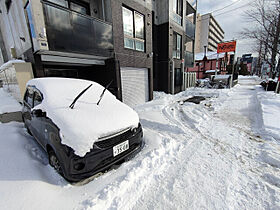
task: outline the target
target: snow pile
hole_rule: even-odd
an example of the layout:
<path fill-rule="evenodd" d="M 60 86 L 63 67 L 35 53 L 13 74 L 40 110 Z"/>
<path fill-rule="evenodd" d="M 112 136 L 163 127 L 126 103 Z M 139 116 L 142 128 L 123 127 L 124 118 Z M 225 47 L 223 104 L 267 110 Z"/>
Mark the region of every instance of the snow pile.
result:
<path fill-rule="evenodd" d="M 18 63 L 25 63 L 25 61 L 21 60 L 11 60 L 7 62 L 0 66 L 0 72 L 3 70 L 8 68 L 12 66 L 13 64 Z"/>
<path fill-rule="evenodd" d="M 97 103 L 104 89 L 105 88 L 98 84 L 90 81 L 74 79 L 58 78 L 42 78 L 38 79 L 34 79 L 29 81 L 27 85 L 36 86 L 43 94 L 43 102 L 32 109 L 40 109 L 45 112 L 50 119 L 59 127 L 62 143 L 69 146 L 74 150 L 76 154 L 82 157 L 92 148 L 94 142 L 103 137 L 106 136 L 117 133 L 126 129 L 138 127 L 139 118 L 136 112 L 126 105 L 119 101 L 107 90 L 98 106 Z M 85 92 L 78 100 L 75 105 L 74 109 L 70 109 L 69 106 L 80 92 L 86 88 L 92 83 L 92 87 Z"/>
<path fill-rule="evenodd" d="M 21 106 L 17 101 L 1 88 L 0 89 L 0 114 L 2 114 L 10 112 L 17 112 L 22 110 Z"/>
<path fill-rule="evenodd" d="M 262 112 L 264 126 L 266 131 L 276 139 L 280 142 L 280 120 L 279 122 L 280 116 L 280 111 L 279 113 L 280 107 L 280 95 L 272 92 L 260 92 L 258 95 L 258 100 L 260 101 Z"/>

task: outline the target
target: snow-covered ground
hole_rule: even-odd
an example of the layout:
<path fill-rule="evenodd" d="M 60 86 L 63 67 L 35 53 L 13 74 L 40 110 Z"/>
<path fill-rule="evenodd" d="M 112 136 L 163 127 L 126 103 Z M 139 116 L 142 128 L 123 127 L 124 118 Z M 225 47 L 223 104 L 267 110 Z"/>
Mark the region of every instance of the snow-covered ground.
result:
<path fill-rule="evenodd" d="M 258 84 L 258 77 L 240 77 L 239 84 L 232 89 L 217 90 L 193 88 L 174 96 L 161 93 L 156 93 L 154 101 L 145 104 L 136 108 L 144 129 L 145 147 L 136 157 L 83 186 L 74 186 L 67 183 L 48 165 L 46 156 L 32 137 L 28 135 L 22 123 L 16 123 L 0 124 L 0 209 L 280 209 L 280 131 L 279 114 L 280 96 L 273 93 L 265 92 Z M 183 102 L 192 96 L 203 96 L 207 99 L 198 104 Z"/>
<path fill-rule="evenodd" d="M 19 103 L 13 98 L 12 98 L 10 94 L 4 91 L 3 88 L 0 88 L 0 114 L 3 114 L 9 112 L 14 112 L 21 111 L 21 107 Z"/>

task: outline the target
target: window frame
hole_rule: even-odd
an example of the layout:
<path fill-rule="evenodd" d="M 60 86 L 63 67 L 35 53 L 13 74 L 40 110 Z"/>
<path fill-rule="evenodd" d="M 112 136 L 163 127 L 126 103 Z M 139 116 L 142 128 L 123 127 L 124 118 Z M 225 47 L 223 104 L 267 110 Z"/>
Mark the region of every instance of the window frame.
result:
<path fill-rule="evenodd" d="M 41 104 L 43 100 L 43 97 L 41 93 L 38 89 L 36 89 L 33 94 L 33 108 L 36 106 Z M 38 95 L 41 99 L 40 103 L 39 103 L 35 105 L 35 96 Z"/>
<path fill-rule="evenodd" d="M 49 2 L 53 4 L 57 5 L 61 7 L 66 8 L 70 10 L 79 14 L 90 16 L 91 16 L 90 3 L 85 2 L 85 1 L 69 0 L 63 0 L 66 2 L 66 6 L 65 6 L 58 4 L 51 0 L 46 0 Z M 86 13 L 86 14 L 79 12 L 75 10 L 71 9 L 71 3 L 73 3 L 85 8 L 87 12 Z"/>
<path fill-rule="evenodd" d="M 173 32 L 173 45 L 172 58 L 174 58 L 180 60 L 182 59 L 182 35 L 179 34 L 175 32 Z M 178 39 L 180 36 L 180 45 L 178 45 Z M 179 52 L 179 57 L 178 55 Z M 175 39 L 174 38 L 175 35 Z M 175 44 L 174 42 L 175 41 Z"/>
<path fill-rule="evenodd" d="M 35 107 L 34 105 L 35 95 L 36 94 L 38 94 L 40 96 L 41 100 L 42 101 L 38 104 L 36 106 L 42 103 L 42 102 L 44 98 L 42 93 L 36 88 L 32 86 L 28 86 L 24 95 L 24 101 L 27 106 L 29 106 L 30 109 L 31 107 L 31 109 Z M 29 104 L 28 98 L 30 98 L 32 100 L 30 105 L 30 102 Z M 32 95 L 32 97 L 29 97 L 29 95 Z"/>
<path fill-rule="evenodd" d="M 122 5 L 122 16 L 123 24 L 124 44 L 124 48 L 141 52 L 145 52 L 146 50 L 146 42 L 145 23 L 145 15 L 124 5 Z M 124 17 L 123 13 L 124 9 L 127 10 L 129 10 L 132 14 L 132 25 L 133 29 L 132 36 L 125 33 L 124 21 Z M 136 36 L 136 26 L 135 16 L 138 16 L 142 17 L 143 23 L 143 39 Z M 143 43 L 143 49 L 142 51 L 139 47 L 137 50 L 137 43 L 141 43 L 139 42 Z M 133 43 L 131 48 L 125 44 L 127 42 L 125 41 L 130 41 Z"/>
<path fill-rule="evenodd" d="M 24 101 L 25 103 L 29 108 L 33 108 L 34 93 L 34 90 L 32 90 L 33 88 L 29 86 L 28 86 L 25 93 L 24 97 Z M 30 104 L 28 98 L 29 100 L 29 98 L 31 99 L 31 103 Z M 32 97 L 30 97 L 28 96 L 32 95 Z"/>

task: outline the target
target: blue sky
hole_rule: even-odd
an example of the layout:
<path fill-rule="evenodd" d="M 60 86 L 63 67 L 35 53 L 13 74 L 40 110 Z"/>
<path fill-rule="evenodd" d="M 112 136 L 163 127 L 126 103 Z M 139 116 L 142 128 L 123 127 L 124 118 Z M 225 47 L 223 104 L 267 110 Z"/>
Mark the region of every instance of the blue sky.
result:
<path fill-rule="evenodd" d="M 237 55 L 240 56 L 246 53 L 253 53 L 256 57 L 256 53 L 254 49 L 254 41 L 250 40 L 243 39 L 240 35 L 243 29 L 253 25 L 246 21 L 246 17 L 244 14 L 246 10 L 250 10 L 251 8 L 250 4 L 254 0 L 226 0 L 228 1 L 222 0 L 198 0 L 198 13 L 203 14 L 211 12 L 216 10 L 220 10 L 213 13 L 213 15 L 216 19 L 225 32 L 225 41 L 235 39 L 237 39 Z M 231 4 L 234 4 L 226 8 L 223 8 Z"/>

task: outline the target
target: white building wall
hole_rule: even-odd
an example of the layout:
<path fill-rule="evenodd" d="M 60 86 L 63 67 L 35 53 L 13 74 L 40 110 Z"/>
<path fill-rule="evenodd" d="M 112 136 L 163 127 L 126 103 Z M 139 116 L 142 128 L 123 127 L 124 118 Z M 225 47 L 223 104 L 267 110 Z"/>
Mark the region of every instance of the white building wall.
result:
<path fill-rule="evenodd" d="M 7 11 L 5 3 L 5 1 L 0 1 L 0 8 L 2 12 L 0 15 L 0 25 L 3 37 L 3 39 L 8 56 L 9 60 L 12 59 L 11 48 L 15 48 L 16 56 L 16 58 L 23 58 L 23 53 L 32 47 L 31 43 L 28 30 L 25 16 L 24 12 L 24 8 L 23 1 L 18 0 L 16 1 L 12 1 L 9 11 Z"/>
<path fill-rule="evenodd" d="M 224 37 L 224 33 L 217 24 L 214 20 L 212 15 L 211 14 L 199 15 L 198 13 L 197 24 L 196 38 L 195 47 L 195 53 L 199 53 L 204 52 L 204 46 L 207 46 L 207 49 L 211 51 L 215 51 L 217 50 L 217 43 L 223 41 Z M 213 45 L 216 46 L 216 47 L 211 46 Z"/>

